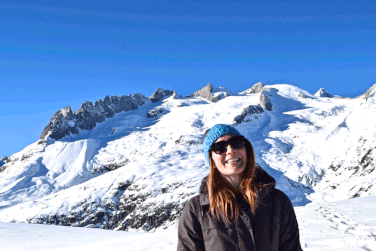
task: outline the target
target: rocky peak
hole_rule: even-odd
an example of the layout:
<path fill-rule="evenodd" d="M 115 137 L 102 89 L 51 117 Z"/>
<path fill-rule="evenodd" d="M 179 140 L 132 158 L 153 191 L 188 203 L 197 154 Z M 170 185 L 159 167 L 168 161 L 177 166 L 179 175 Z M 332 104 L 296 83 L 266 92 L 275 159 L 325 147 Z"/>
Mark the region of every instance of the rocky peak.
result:
<path fill-rule="evenodd" d="M 262 82 L 257 82 L 259 83 L 254 84 L 251 88 L 246 90 L 247 91 L 242 92 L 242 94 L 254 94 L 259 93 L 263 91 L 263 88 L 264 86 Z"/>
<path fill-rule="evenodd" d="M 251 120 L 245 118 L 248 116 L 255 116 L 256 120 L 257 118 L 257 114 L 261 114 L 264 113 L 264 110 L 272 111 L 273 107 L 272 103 L 271 102 L 265 94 L 263 90 L 260 95 L 259 102 L 261 104 L 255 105 L 251 105 L 243 109 L 242 113 L 234 118 L 234 122 L 237 124 L 239 124 L 244 122 L 248 122 Z"/>
<path fill-rule="evenodd" d="M 376 82 L 371 88 L 367 90 L 368 91 L 364 94 L 364 98 L 367 100 L 370 96 L 375 96 L 376 91 L 373 90 L 376 90 Z"/>
<path fill-rule="evenodd" d="M 263 91 L 262 92 L 260 95 L 259 101 L 262 108 L 268 110 L 268 111 L 272 111 L 272 104 L 271 102 L 267 97 Z"/>
<path fill-rule="evenodd" d="M 148 98 L 141 94 L 138 93 L 131 96 L 124 95 L 120 97 L 116 96 L 106 96 L 103 101 L 101 99 L 93 103 L 89 101 L 85 101 L 77 111 L 76 113 L 68 106 L 56 112 L 54 116 L 51 119 L 49 123 L 41 133 L 40 139 L 44 139 L 47 137 L 58 140 L 71 134 L 79 135 L 79 129 L 84 130 L 90 130 L 96 127 L 97 124 L 102 122 L 107 118 L 114 117 L 116 113 L 124 111 L 134 110 L 143 105 L 148 101 Z"/>
<path fill-rule="evenodd" d="M 213 101 L 213 97 L 212 93 L 214 88 L 213 87 L 209 82 L 205 87 L 201 89 L 196 91 L 193 95 L 195 97 L 201 97 L 207 100 L 212 101 Z"/>
<path fill-rule="evenodd" d="M 323 97 L 332 98 L 333 96 L 323 88 L 320 88 L 314 95 L 314 96 L 319 97 Z"/>
<path fill-rule="evenodd" d="M 109 96 L 110 95 L 106 95 L 103 102 L 104 102 L 105 105 L 111 105 L 111 100 Z"/>
<path fill-rule="evenodd" d="M 60 139 L 71 134 L 78 134 L 78 130 L 76 124 L 76 116 L 71 110 L 69 106 L 58 110 L 51 119 L 49 123 L 42 132 L 40 139 L 44 139 L 45 137 L 49 136 L 53 139 Z"/>
<path fill-rule="evenodd" d="M 173 92 L 172 96 L 175 98 L 181 98 L 181 96 L 177 94 L 175 90 L 173 90 Z"/>
<path fill-rule="evenodd" d="M 154 92 L 149 98 L 153 103 L 161 101 L 164 98 L 173 95 L 173 91 L 167 90 L 162 89 L 164 88 L 158 87 Z"/>
<path fill-rule="evenodd" d="M 67 118 L 72 118 L 70 117 L 74 116 L 74 112 L 72 111 L 70 106 L 68 106 L 60 110 L 62 115 Z"/>

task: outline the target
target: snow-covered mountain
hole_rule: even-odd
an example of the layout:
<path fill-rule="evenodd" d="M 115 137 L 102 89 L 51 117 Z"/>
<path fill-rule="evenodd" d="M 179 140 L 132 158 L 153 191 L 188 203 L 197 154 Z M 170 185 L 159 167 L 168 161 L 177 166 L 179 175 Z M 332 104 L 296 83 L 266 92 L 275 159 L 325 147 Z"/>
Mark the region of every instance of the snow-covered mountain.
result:
<path fill-rule="evenodd" d="M 323 97 L 332 98 L 333 96 L 323 88 L 320 88 L 314 95 L 314 96 L 319 97 Z"/>
<path fill-rule="evenodd" d="M 94 103 L 87 101 L 80 106 L 82 107 L 75 112 L 68 106 L 56 112 L 41 134 L 40 139 L 50 138 L 56 140 L 61 139 L 72 134 L 75 135 L 79 134 L 83 130 L 92 130 L 99 123 L 101 123 L 107 119 L 113 117 L 118 113 L 137 109 L 148 102 L 156 103 L 166 97 L 175 94 L 168 90 L 164 90 L 160 87 L 148 98 L 143 95 L 138 93 L 131 96 L 122 95 L 121 97 L 115 96 L 106 96 L 103 101 L 100 99 Z"/>
<path fill-rule="evenodd" d="M 0 221 L 40 223 L 122 230 L 138 229 L 147 231 L 158 228 L 165 228 L 176 223 L 186 201 L 197 193 L 202 178 L 208 174 L 208 168 L 205 163 L 202 148 L 202 137 L 205 130 L 218 123 L 232 124 L 251 141 L 255 149 L 257 163 L 278 181 L 277 187 L 289 196 L 295 206 L 304 205 L 312 201 L 330 201 L 375 195 L 376 123 L 375 85 L 363 95 L 353 99 L 331 99 L 311 94 L 292 85 L 264 85 L 260 82 L 250 89 L 237 94 L 223 88 L 216 88 L 209 84 L 188 97 L 180 97 L 174 92 L 159 88 L 148 98 L 139 93 L 132 96 L 108 97 L 93 104 L 86 101 L 76 113 L 68 107 L 57 112 L 42 133 L 41 139 L 9 157 L 0 170 Z"/>

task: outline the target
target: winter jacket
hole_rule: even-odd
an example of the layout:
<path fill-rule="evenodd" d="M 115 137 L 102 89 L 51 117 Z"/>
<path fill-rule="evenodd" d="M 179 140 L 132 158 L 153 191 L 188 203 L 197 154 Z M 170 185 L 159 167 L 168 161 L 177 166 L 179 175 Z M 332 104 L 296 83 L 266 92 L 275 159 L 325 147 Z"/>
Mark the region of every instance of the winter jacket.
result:
<path fill-rule="evenodd" d="M 220 221 L 209 212 L 209 200 L 207 188 L 207 182 L 208 176 L 203 179 L 201 185 L 199 194 L 188 201 L 185 206 L 179 221 L 178 232 L 178 251 L 194 250 L 219 251 L 245 250 L 254 251 L 297 251 L 302 250 L 299 239 L 299 228 L 291 201 L 283 192 L 275 188 L 276 183 L 274 178 L 273 178 L 260 168 L 256 168 L 256 181 L 266 185 L 258 190 L 258 199 L 259 203 L 257 207 L 255 217 L 252 213 L 249 205 L 242 195 L 237 195 L 237 200 L 239 207 L 239 217 L 234 223 L 230 224 L 222 214 Z"/>

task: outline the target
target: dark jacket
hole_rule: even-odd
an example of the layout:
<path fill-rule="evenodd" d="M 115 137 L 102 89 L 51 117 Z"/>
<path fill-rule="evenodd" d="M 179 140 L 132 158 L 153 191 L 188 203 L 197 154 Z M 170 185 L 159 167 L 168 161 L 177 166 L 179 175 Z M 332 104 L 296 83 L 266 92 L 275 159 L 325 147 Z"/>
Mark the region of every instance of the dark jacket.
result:
<path fill-rule="evenodd" d="M 266 185 L 258 191 L 258 198 L 259 202 L 255 217 L 251 212 L 250 207 L 242 195 L 237 195 L 237 200 L 239 207 L 239 217 L 237 221 L 231 224 L 222 215 L 221 222 L 209 212 L 209 200 L 206 183 L 208 176 L 203 179 L 201 185 L 199 194 L 189 200 L 185 206 L 179 221 L 178 232 L 178 251 L 193 250 L 219 251 L 226 250 L 274 251 L 281 250 L 297 251 L 302 250 L 299 239 L 299 228 L 291 201 L 283 192 L 275 188 L 276 180 L 266 173 L 262 168 L 256 168 L 256 181 Z"/>

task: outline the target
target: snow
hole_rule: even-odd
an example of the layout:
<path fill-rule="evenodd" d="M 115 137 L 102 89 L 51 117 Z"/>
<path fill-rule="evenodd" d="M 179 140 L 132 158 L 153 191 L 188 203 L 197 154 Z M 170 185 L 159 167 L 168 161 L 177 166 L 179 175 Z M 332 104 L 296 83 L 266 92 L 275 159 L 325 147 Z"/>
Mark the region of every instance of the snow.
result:
<path fill-rule="evenodd" d="M 264 93 L 273 105 L 272 111 L 265 110 L 261 113 L 249 115 L 238 125 L 233 119 L 241 114 L 244 108 L 259 104 L 260 94 L 235 94 L 224 88 L 214 88 L 213 95 L 220 97 L 218 102 L 213 103 L 201 98 L 179 98 L 169 97 L 155 103 L 150 102 L 135 110 L 119 113 L 99 124 L 93 130 L 84 131 L 47 144 L 39 141 L 10 156 L 4 170 L 0 172 L 0 221 L 9 223 L 0 223 L 0 249 L 16 250 L 20 249 L 50 250 L 64 247 L 99 250 L 123 246 L 133 250 L 176 250 L 176 222 L 166 224 L 154 233 L 139 233 L 80 228 L 21 224 L 31 219 L 53 215 L 68 215 L 79 210 L 79 205 L 87 204 L 93 212 L 104 209 L 95 206 L 108 202 L 118 205 L 121 197 L 137 193 L 150 196 L 141 203 L 142 207 L 174 203 L 181 204 L 197 193 L 201 179 L 209 173 L 202 151 L 202 136 L 207 129 L 218 123 L 232 124 L 251 141 L 254 147 L 257 163 L 276 179 L 278 188 L 287 194 L 295 206 L 301 230 L 301 239 L 304 250 L 375 250 L 376 223 L 374 218 L 376 205 L 376 173 L 374 167 L 376 136 L 376 118 L 375 91 L 371 91 L 367 99 L 339 99 L 314 96 L 303 90 L 291 85 L 264 85 Z M 127 183 L 135 184 L 140 188 L 137 192 L 117 189 Z M 162 113 L 151 119 L 146 117 L 147 111 L 161 109 Z M 102 227 L 100 223 L 88 225 L 90 227 Z M 72 225 L 80 226 L 80 222 Z"/>
<path fill-rule="evenodd" d="M 177 240 L 177 234 L 176 229 L 172 229 L 151 233 L 143 233 L 105 230 L 85 228 L 30 224 L 18 223 L 0 223 L 0 250 L 16 251 L 51 250 L 55 251 L 62 250 L 75 250 L 79 251 L 86 250 L 135 250 L 176 250 Z"/>
<path fill-rule="evenodd" d="M 152 233 L 128 232 L 72 227 L 17 223 L 0 223 L 0 250 L 91 250 L 95 251 L 118 250 L 130 250 L 134 251 L 147 250 L 159 250 L 163 251 L 176 250 L 177 242 L 177 225 L 173 225 L 166 230 L 159 230 Z M 301 207 L 295 207 L 300 231 L 300 237 L 303 250 L 308 251 L 316 251 L 329 250 L 333 251 L 362 250 L 376 250 L 376 195 L 362 198 L 326 203 L 314 203 Z"/>
<path fill-rule="evenodd" d="M 358 198 L 354 199 L 323 203 L 313 203 L 303 207 L 296 207 L 295 211 L 297 215 L 301 237 L 301 242 L 303 250 L 329 250 L 333 251 L 352 250 L 376 250 L 376 196 L 370 196 L 368 197 Z"/>
<path fill-rule="evenodd" d="M 314 96 L 319 97 L 326 97 L 330 98 L 334 97 L 323 88 L 320 88 L 314 95 Z"/>
<path fill-rule="evenodd" d="M 212 91 L 213 99 L 214 97 L 218 98 L 218 100 L 222 99 L 228 96 L 237 96 L 239 95 L 229 90 L 224 87 L 215 88 L 214 86 Z"/>

